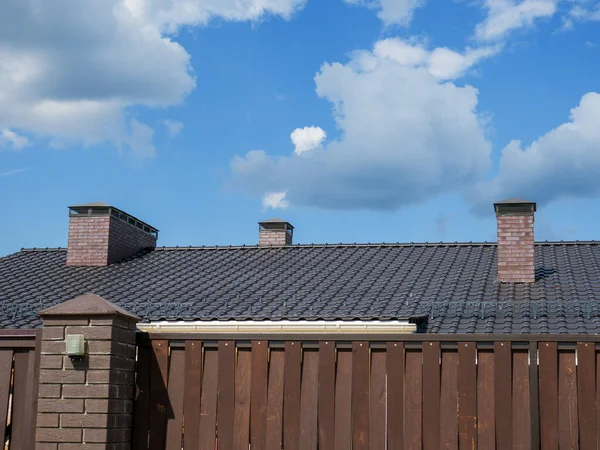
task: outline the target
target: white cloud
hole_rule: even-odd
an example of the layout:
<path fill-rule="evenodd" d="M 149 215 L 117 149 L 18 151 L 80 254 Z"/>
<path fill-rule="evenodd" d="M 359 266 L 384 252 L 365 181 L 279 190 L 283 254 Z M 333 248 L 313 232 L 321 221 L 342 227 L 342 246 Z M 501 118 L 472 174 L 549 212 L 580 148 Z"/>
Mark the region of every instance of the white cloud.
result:
<path fill-rule="evenodd" d="M 28 138 L 8 129 L 0 130 L 0 147 L 10 147 L 16 150 L 20 150 L 25 147 L 31 145 L 31 144 Z"/>
<path fill-rule="evenodd" d="M 600 21 L 600 2 L 597 2 L 594 6 L 589 6 L 589 1 L 583 0 L 575 0 L 576 2 L 569 11 L 565 18 L 563 16 L 563 29 L 569 29 L 573 28 L 575 22 L 579 22 Z"/>
<path fill-rule="evenodd" d="M 483 41 L 500 41 L 506 38 L 510 32 L 526 27 L 530 27 L 539 19 L 552 17 L 556 13 L 558 0 L 485 0 L 484 4 L 488 10 L 488 14 L 485 20 L 476 27 L 475 35 L 478 40 Z"/>
<path fill-rule="evenodd" d="M 578 106 L 571 110 L 569 120 L 543 135 L 526 147 L 519 141 L 511 141 L 502 151 L 498 174 L 494 179 L 478 184 L 472 192 L 472 200 L 477 205 L 485 205 L 489 208 L 489 201 L 517 196 L 534 200 L 543 205 L 563 197 L 592 197 L 600 194 L 600 129 L 600 93 L 590 92 L 583 96 Z"/>
<path fill-rule="evenodd" d="M 171 136 L 175 136 L 179 134 L 184 127 L 184 124 L 181 122 L 168 119 L 167 119 L 163 122 L 168 131 L 170 135 Z"/>
<path fill-rule="evenodd" d="M 290 135 L 291 140 L 295 147 L 295 153 L 299 155 L 305 152 L 319 148 L 327 136 L 325 131 L 319 127 L 309 126 L 302 128 L 296 128 Z"/>
<path fill-rule="evenodd" d="M 262 200 L 262 204 L 263 210 L 272 209 L 284 209 L 288 207 L 290 203 L 286 199 L 287 191 L 283 191 L 281 192 L 269 192 L 265 193 Z"/>
<path fill-rule="evenodd" d="M 0 129 L 17 129 L 50 138 L 54 145 L 92 145 L 104 142 L 112 142 L 130 148 L 135 155 L 141 153 L 130 145 L 139 139 L 130 132 L 139 130 L 139 124 L 127 119 L 127 109 L 132 106 L 163 107 L 179 103 L 195 88 L 196 84 L 189 53 L 166 33 L 175 33 L 180 27 L 202 25 L 214 17 L 229 20 L 257 20 L 268 14 L 276 14 L 288 18 L 305 0 L 150 0 L 67 0 L 44 2 L 34 0 L 0 1 L 0 125 Z"/>
<path fill-rule="evenodd" d="M 484 175 L 489 168 L 491 147 L 485 136 L 485 124 L 477 111 L 478 91 L 470 86 L 461 87 L 451 82 L 441 82 L 430 73 L 426 65 L 415 64 L 419 57 L 411 57 L 409 65 L 392 58 L 382 57 L 376 52 L 358 52 L 355 59 L 346 64 L 324 64 L 315 78 L 317 95 L 331 102 L 336 123 L 341 132 L 341 138 L 311 152 L 310 159 L 294 156 L 273 158 L 260 149 L 233 159 L 231 165 L 234 181 L 245 189 L 258 195 L 267 192 L 286 192 L 290 204 L 349 209 L 392 209 L 431 198 L 442 193 L 465 189 Z"/>
<path fill-rule="evenodd" d="M 29 168 L 21 168 L 19 169 L 14 169 L 3 172 L 0 172 L 0 178 L 2 178 L 12 176 L 20 173 L 25 172 L 29 170 Z"/>
<path fill-rule="evenodd" d="M 364 5 L 378 10 L 378 17 L 387 25 L 394 25 L 408 26 L 412 20 L 416 10 L 424 6 L 427 2 L 427 0 L 345 0 L 346 3 L 356 5 Z"/>
<path fill-rule="evenodd" d="M 463 54 L 444 47 L 439 47 L 429 51 L 424 42 L 402 40 L 398 38 L 389 38 L 376 42 L 372 52 L 357 52 L 354 63 L 358 63 L 358 67 L 364 69 L 372 69 L 383 59 L 391 59 L 405 66 L 413 68 L 424 67 L 435 79 L 444 80 L 455 79 L 465 74 L 469 69 L 482 60 L 496 54 L 500 49 L 499 45 L 473 49 L 468 47 Z"/>

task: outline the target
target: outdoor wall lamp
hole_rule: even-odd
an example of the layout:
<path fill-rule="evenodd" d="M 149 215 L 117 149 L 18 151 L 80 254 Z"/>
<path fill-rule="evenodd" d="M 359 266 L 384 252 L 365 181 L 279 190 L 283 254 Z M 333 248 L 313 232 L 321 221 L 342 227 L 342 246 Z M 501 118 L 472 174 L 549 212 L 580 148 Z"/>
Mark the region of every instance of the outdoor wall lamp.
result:
<path fill-rule="evenodd" d="M 66 340 L 66 354 L 73 360 L 81 360 L 85 355 L 85 339 L 83 334 L 74 334 L 72 335 L 67 335 Z"/>

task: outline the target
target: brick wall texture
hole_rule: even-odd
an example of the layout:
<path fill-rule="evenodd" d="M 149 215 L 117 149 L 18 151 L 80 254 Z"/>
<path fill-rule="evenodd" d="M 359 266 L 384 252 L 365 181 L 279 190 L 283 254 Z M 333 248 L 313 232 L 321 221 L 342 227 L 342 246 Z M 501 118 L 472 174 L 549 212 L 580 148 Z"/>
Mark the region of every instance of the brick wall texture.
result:
<path fill-rule="evenodd" d="M 85 318 L 73 317 L 54 317 L 44 320 L 40 365 L 40 377 L 36 439 L 36 450 L 69 450 L 73 449 L 88 450 L 129 450 L 134 383 L 135 347 L 135 323 L 118 316 Z M 82 361 L 74 361 L 65 355 L 65 337 L 69 334 L 85 334 L 87 355 Z"/>
<path fill-rule="evenodd" d="M 127 258 L 146 248 L 154 248 L 156 244 L 156 238 L 130 224 L 111 216 L 71 216 L 69 224 L 67 260 L 67 265 L 74 266 L 104 266 Z"/>
<path fill-rule="evenodd" d="M 498 280 L 501 282 L 535 282 L 534 248 L 534 218 L 533 214 L 520 215 L 507 215 L 497 215 L 498 233 Z"/>
<path fill-rule="evenodd" d="M 261 229 L 259 232 L 259 246 L 279 246 L 292 245 L 292 236 L 284 230 L 269 230 Z"/>

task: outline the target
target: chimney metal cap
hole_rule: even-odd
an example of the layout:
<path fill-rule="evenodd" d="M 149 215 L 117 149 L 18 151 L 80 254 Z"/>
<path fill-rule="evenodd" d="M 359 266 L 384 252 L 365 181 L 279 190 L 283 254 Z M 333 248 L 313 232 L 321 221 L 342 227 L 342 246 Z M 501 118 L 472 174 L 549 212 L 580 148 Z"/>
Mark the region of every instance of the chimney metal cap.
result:
<path fill-rule="evenodd" d="M 277 218 L 273 218 L 268 220 L 262 221 L 258 223 L 261 229 L 272 230 L 283 230 L 290 231 L 295 228 L 288 222 L 284 220 Z"/>
<path fill-rule="evenodd" d="M 102 202 L 93 202 L 91 203 L 69 206 L 69 216 L 85 216 L 89 217 L 96 216 L 111 216 L 137 228 L 154 237 L 157 238 L 159 230 L 158 229 L 115 207 Z"/>
<path fill-rule="evenodd" d="M 526 214 L 528 213 L 533 214 L 536 210 L 536 203 L 534 202 L 518 198 L 513 198 L 505 200 L 494 203 L 494 208 L 497 215 L 510 214 Z"/>

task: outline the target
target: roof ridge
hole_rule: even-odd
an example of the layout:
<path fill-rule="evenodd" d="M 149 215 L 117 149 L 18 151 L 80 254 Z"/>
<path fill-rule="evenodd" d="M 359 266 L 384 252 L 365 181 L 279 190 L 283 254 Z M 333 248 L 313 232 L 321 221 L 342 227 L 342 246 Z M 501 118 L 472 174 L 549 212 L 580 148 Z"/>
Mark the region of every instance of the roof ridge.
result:
<path fill-rule="evenodd" d="M 189 246 L 166 246 L 156 247 L 155 250 L 162 251 L 189 250 L 217 250 L 240 249 L 258 249 L 269 250 L 285 248 L 328 248 L 351 247 L 477 247 L 486 246 L 493 247 L 497 246 L 497 242 L 485 242 L 416 242 L 392 243 L 388 242 L 374 243 L 346 243 L 298 244 L 283 246 L 274 245 L 272 246 L 246 245 L 217 245 Z M 600 245 L 600 241 L 594 240 L 576 240 L 574 241 L 534 241 L 536 246 L 548 245 L 552 246 L 569 245 Z M 65 252 L 68 248 L 60 247 L 50 247 L 42 248 L 34 247 L 32 248 L 22 248 L 18 251 L 11 254 L 16 254 L 22 252 L 52 252 L 56 251 Z"/>

